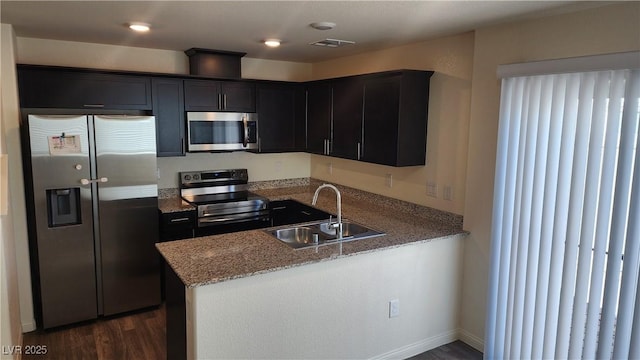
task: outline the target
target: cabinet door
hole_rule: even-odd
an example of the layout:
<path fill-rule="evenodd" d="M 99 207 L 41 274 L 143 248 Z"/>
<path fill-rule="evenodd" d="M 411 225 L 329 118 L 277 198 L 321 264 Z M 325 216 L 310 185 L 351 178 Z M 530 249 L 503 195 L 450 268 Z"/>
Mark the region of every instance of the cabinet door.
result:
<path fill-rule="evenodd" d="M 361 160 L 374 163 L 395 166 L 398 149 L 398 126 L 400 98 L 400 76 L 392 76 L 372 79 L 365 81 L 363 133 L 363 144 Z"/>
<path fill-rule="evenodd" d="M 220 83 L 215 81 L 197 80 L 184 80 L 184 103 L 186 111 L 219 111 L 221 106 L 220 87 Z"/>
<path fill-rule="evenodd" d="M 260 152 L 290 151 L 294 151 L 296 146 L 296 114 L 295 93 L 296 89 L 295 85 L 286 85 L 260 84 L 257 88 L 257 101 L 259 146 Z"/>
<path fill-rule="evenodd" d="M 184 97 L 183 84 L 183 80 L 177 79 L 153 78 L 152 84 L 153 113 L 156 118 L 157 148 L 157 156 L 185 156 L 185 151 L 184 141 L 185 129 Z"/>
<path fill-rule="evenodd" d="M 185 111 L 216 111 L 255 112 L 255 84 L 247 82 L 235 82 L 199 80 L 185 80 Z"/>
<path fill-rule="evenodd" d="M 110 74 L 59 69 L 39 68 L 29 68 L 23 67 L 18 69 L 18 77 L 20 101 L 21 108 L 59 108 L 82 109 L 111 109 L 134 110 L 151 110 L 151 88 L 150 79 L 145 76 Z"/>
<path fill-rule="evenodd" d="M 222 82 L 221 85 L 222 103 L 220 106 L 222 111 L 252 112 L 256 112 L 255 89 L 255 84 L 246 82 Z"/>
<path fill-rule="evenodd" d="M 361 80 L 356 78 L 333 81 L 333 140 L 331 147 L 330 155 L 350 159 L 359 159 L 360 153 L 363 107 L 364 86 Z"/>
<path fill-rule="evenodd" d="M 331 118 L 332 96 L 331 82 L 310 83 L 307 89 L 307 151 L 312 153 L 328 155 L 327 144 L 331 138 Z"/>

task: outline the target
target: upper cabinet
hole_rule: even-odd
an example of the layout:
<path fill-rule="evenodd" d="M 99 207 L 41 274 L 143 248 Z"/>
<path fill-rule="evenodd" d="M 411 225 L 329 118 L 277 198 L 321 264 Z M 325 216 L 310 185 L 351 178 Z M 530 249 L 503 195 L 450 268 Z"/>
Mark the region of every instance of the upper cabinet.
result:
<path fill-rule="evenodd" d="M 359 160 L 361 156 L 364 91 L 363 80 L 359 77 L 354 77 L 336 80 L 332 82 L 333 95 L 332 118 L 332 125 L 333 133 L 329 155 L 349 159 Z"/>
<path fill-rule="evenodd" d="M 429 80 L 434 72 L 407 70 L 401 70 L 340 78 L 308 83 L 307 126 L 308 152 L 392 166 L 405 166 L 424 165 L 426 156 L 427 117 L 428 109 Z"/>
<path fill-rule="evenodd" d="M 183 80 L 171 78 L 152 78 L 152 91 L 153 113 L 156 119 L 157 147 L 157 156 L 185 156 L 185 131 L 186 125 L 185 121 L 184 100 Z"/>
<path fill-rule="evenodd" d="M 185 104 L 185 111 L 214 111 L 237 112 L 256 112 L 256 94 L 254 82 L 232 81 L 196 80 L 184 80 Z"/>
<path fill-rule="evenodd" d="M 426 153 L 427 121 L 429 89 L 429 80 L 433 72 L 419 71 L 400 71 L 367 78 L 364 83 L 363 132 L 361 160 L 374 163 L 393 166 L 405 166 L 424 165 Z"/>
<path fill-rule="evenodd" d="M 151 110 L 152 106 L 151 95 L 151 83 L 149 77 L 69 70 L 52 69 L 34 66 L 18 66 L 18 77 L 20 104 L 22 108 L 57 108 L 80 109 L 111 109 L 134 110 Z"/>
<path fill-rule="evenodd" d="M 332 87 L 330 81 L 319 81 L 307 83 L 307 151 L 315 154 L 330 155 L 331 126 L 332 118 Z"/>
<path fill-rule="evenodd" d="M 273 152 L 304 151 L 306 141 L 305 112 L 305 93 L 302 85 L 291 83 L 275 83 L 266 82 L 257 84 L 257 102 L 259 145 L 259 152 Z"/>

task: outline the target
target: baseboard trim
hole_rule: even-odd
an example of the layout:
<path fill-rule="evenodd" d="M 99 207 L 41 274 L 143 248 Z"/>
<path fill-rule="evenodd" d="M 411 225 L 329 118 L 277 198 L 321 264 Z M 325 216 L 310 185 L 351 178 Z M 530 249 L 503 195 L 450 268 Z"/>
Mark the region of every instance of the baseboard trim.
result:
<path fill-rule="evenodd" d="M 477 350 L 481 352 L 484 352 L 484 340 L 481 338 L 463 329 L 459 329 L 459 340 L 469 345 Z"/>
<path fill-rule="evenodd" d="M 36 324 L 34 319 L 30 319 L 32 320 L 30 322 L 22 323 L 21 325 L 23 334 L 24 333 L 31 332 L 36 330 L 37 329 Z"/>
<path fill-rule="evenodd" d="M 383 354 L 381 354 L 371 358 L 371 360 L 396 359 L 404 359 L 421 353 L 432 349 L 452 342 L 458 340 L 459 330 L 457 329 L 439 334 L 402 347 L 393 350 Z"/>

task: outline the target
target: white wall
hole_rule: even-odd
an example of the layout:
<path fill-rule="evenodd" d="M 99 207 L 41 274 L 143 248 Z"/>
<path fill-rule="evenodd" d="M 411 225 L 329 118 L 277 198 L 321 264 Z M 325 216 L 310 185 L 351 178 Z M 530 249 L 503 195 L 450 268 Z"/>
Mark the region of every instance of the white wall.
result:
<path fill-rule="evenodd" d="M 262 358 L 285 359 L 322 358 L 326 359 L 405 358 L 455 340 L 458 333 L 462 251 L 464 235 L 457 235 L 452 237 L 318 263 L 187 290 L 188 300 L 194 309 L 188 320 L 188 329 L 195 333 L 193 358 L 203 359 L 224 358 Z M 400 317 L 389 318 L 389 302 L 393 299 L 399 299 Z"/>
<path fill-rule="evenodd" d="M 462 318 L 463 340 L 480 347 L 483 339 L 487 292 L 492 208 L 500 92 L 499 81 L 496 76 L 497 65 L 502 64 L 636 50 L 640 50 L 640 2 L 629 2 L 575 13 L 485 28 L 476 31 L 472 88 L 471 119 L 469 137 L 466 201 L 464 213 L 464 227 L 471 232 L 465 244 Z"/>
<path fill-rule="evenodd" d="M 23 197 L 20 149 L 18 138 L 18 105 L 16 83 L 14 36 L 13 28 L 9 25 L 1 24 L 0 33 L 1 37 L 0 80 L 0 102 L 2 106 L 0 113 L 0 186 L 1 190 L 0 195 L 0 344 L 6 349 L 13 345 L 21 345 L 23 327 L 21 323 L 21 317 L 28 327 L 28 323 L 33 321 L 32 308 L 30 302 L 31 295 L 30 286 L 28 256 L 26 265 L 17 262 L 18 254 L 24 258 L 26 233 L 26 229 L 23 222 L 16 221 L 15 225 L 13 220 L 24 217 L 24 208 L 19 200 Z M 28 302 L 21 306 L 20 297 L 29 298 Z"/>
<path fill-rule="evenodd" d="M 464 209 L 469 115 L 470 111 L 474 36 L 472 32 L 428 41 L 314 64 L 312 73 L 316 79 L 398 69 L 432 70 L 436 72 L 430 79 L 426 159 L 427 165 L 399 168 L 315 155 L 311 157 L 311 173 L 313 177 L 458 214 L 462 214 Z M 427 196 L 427 182 L 435 182 L 438 187 L 437 198 Z M 443 186 L 451 186 L 454 200 L 443 200 Z M 386 174 L 391 174 L 393 178 L 392 188 L 386 187 Z M 328 172 L 331 163 L 332 173 Z"/>

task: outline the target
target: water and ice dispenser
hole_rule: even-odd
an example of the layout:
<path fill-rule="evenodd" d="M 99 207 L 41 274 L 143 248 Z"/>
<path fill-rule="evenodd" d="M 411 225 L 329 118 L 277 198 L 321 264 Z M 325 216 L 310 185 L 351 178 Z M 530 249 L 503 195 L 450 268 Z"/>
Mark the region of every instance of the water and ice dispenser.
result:
<path fill-rule="evenodd" d="M 47 208 L 49 227 L 55 227 L 81 224 L 80 188 L 65 188 L 63 189 L 52 189 L 46 190 L 47 194 Z"/>

